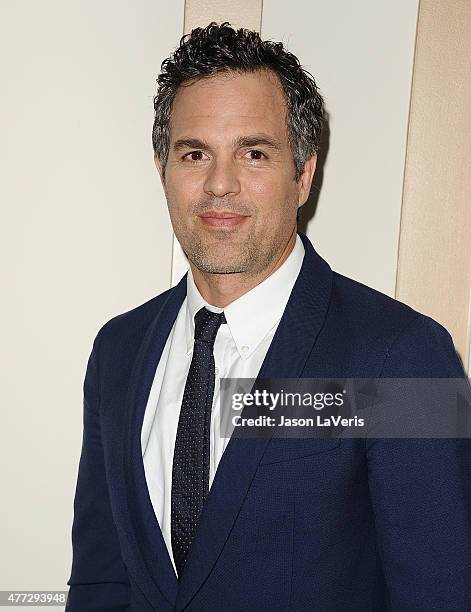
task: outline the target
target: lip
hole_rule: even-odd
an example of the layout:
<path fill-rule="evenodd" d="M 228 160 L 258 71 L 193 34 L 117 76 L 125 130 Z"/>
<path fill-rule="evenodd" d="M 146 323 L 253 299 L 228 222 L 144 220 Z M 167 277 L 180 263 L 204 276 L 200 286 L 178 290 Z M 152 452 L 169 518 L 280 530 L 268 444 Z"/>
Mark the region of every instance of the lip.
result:
<path fill-rule="evenodd" d="M 236 213 L 223 211 L 219 212 L 214 211 L 210 211 L 199 216 L 205 225 L 216 227 L 232 227 L 240 224 L 244 222 L 249 216 L 240 215 Z"/>

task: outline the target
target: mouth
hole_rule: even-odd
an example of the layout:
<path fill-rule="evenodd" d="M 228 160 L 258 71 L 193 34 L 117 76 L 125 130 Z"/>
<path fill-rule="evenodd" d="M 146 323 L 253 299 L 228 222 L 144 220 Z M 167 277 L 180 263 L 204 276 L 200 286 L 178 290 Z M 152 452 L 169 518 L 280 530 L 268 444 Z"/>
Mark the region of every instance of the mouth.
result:
<path fill-rule="evenodd" d="M 231 212 L 222 212 L 211 211 L 198 216 L 202 221 L 204 225 L 208 226 L 221 228 L 228 227 L 234 227 L 239 225 L 243 223 L 249 217 L 245 215 L 241 215 Z"/>

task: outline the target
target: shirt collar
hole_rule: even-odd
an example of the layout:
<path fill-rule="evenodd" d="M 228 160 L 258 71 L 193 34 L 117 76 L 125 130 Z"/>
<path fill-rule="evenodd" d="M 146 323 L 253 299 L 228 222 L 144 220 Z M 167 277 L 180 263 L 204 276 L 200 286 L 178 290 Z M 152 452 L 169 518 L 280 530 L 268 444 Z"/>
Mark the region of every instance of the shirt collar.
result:
<path fill-rule="evenodd" d="M 205 301 L 195 284 L 191 269 L 187 273 L 186 332 L 187 353 L 191 352 L 194 342 L 194 316 L 203 306 L 214 312 L 224 312 L 228 327 L 241 358 L 245 359 L 253 353 L 267 334 L 281 318 L 302 265 L 305 249 L 299 234 L 297 234 L 295 245 L 288 257 L 279 268 L 263 281 L 246 293 L 223 308 L 212 305 Z"/>

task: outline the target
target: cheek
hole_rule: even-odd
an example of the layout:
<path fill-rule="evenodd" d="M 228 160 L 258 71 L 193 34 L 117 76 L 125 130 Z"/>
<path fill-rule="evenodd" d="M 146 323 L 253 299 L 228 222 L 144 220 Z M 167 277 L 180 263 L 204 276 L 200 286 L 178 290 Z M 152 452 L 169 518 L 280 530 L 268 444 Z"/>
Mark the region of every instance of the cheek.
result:
<path fill-rule="evenodd" d="M 289 181 L 283 177 L 271 177 L 271 180 L 263 180 L 253 181 L 246 185 L 246 193 L 248 197 L 259 209 L 261 213 L 265 212 L 266 215 L 284 216 L 290 214 L 291 209 L 297 209 L 297 190 L 295 181 Z"/>
<path fill-rule="evenodd" d="M 253 197 L 254 200 L 258 198 L 263 200 L 271 195 L 276 188 L 275 185 L 276 182 L 274 178 L 262 175 L 258 176 L 249 176 L 248 179 L 242 182 L 242 191 Z"/>
<path fill-rule="evenodd" d="M 193 181 L 177 179 L 177 177 L 172 177 L 172 179 L 167 181 L 166 190 L 166 194 L 168 202 L 172 209 L 177 210 L 188 210 L 196 202 L 201 198 L 201 193 Z"/>

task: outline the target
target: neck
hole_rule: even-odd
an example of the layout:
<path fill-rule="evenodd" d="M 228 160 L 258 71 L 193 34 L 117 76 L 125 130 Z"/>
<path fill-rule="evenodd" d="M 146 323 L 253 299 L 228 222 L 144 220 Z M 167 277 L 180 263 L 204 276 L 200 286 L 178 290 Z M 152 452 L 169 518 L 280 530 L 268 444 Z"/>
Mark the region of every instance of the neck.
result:
<path fill-rule="evenodd" d="M 282 252 L 278 256 L 270 265 L 257 275 L 250 275 L 246 273 L 220 274 L 215 274 L 203 272 L 197 268 L 190 261 L 190 265 L 195 284 L 201 295 L 207 303 L 221 308 L 225 307 L 249 291 L 262 282 L 277 270 L 286 260 L 292 251 L 296 241 L 297 232 L 295 228 Z"/>

